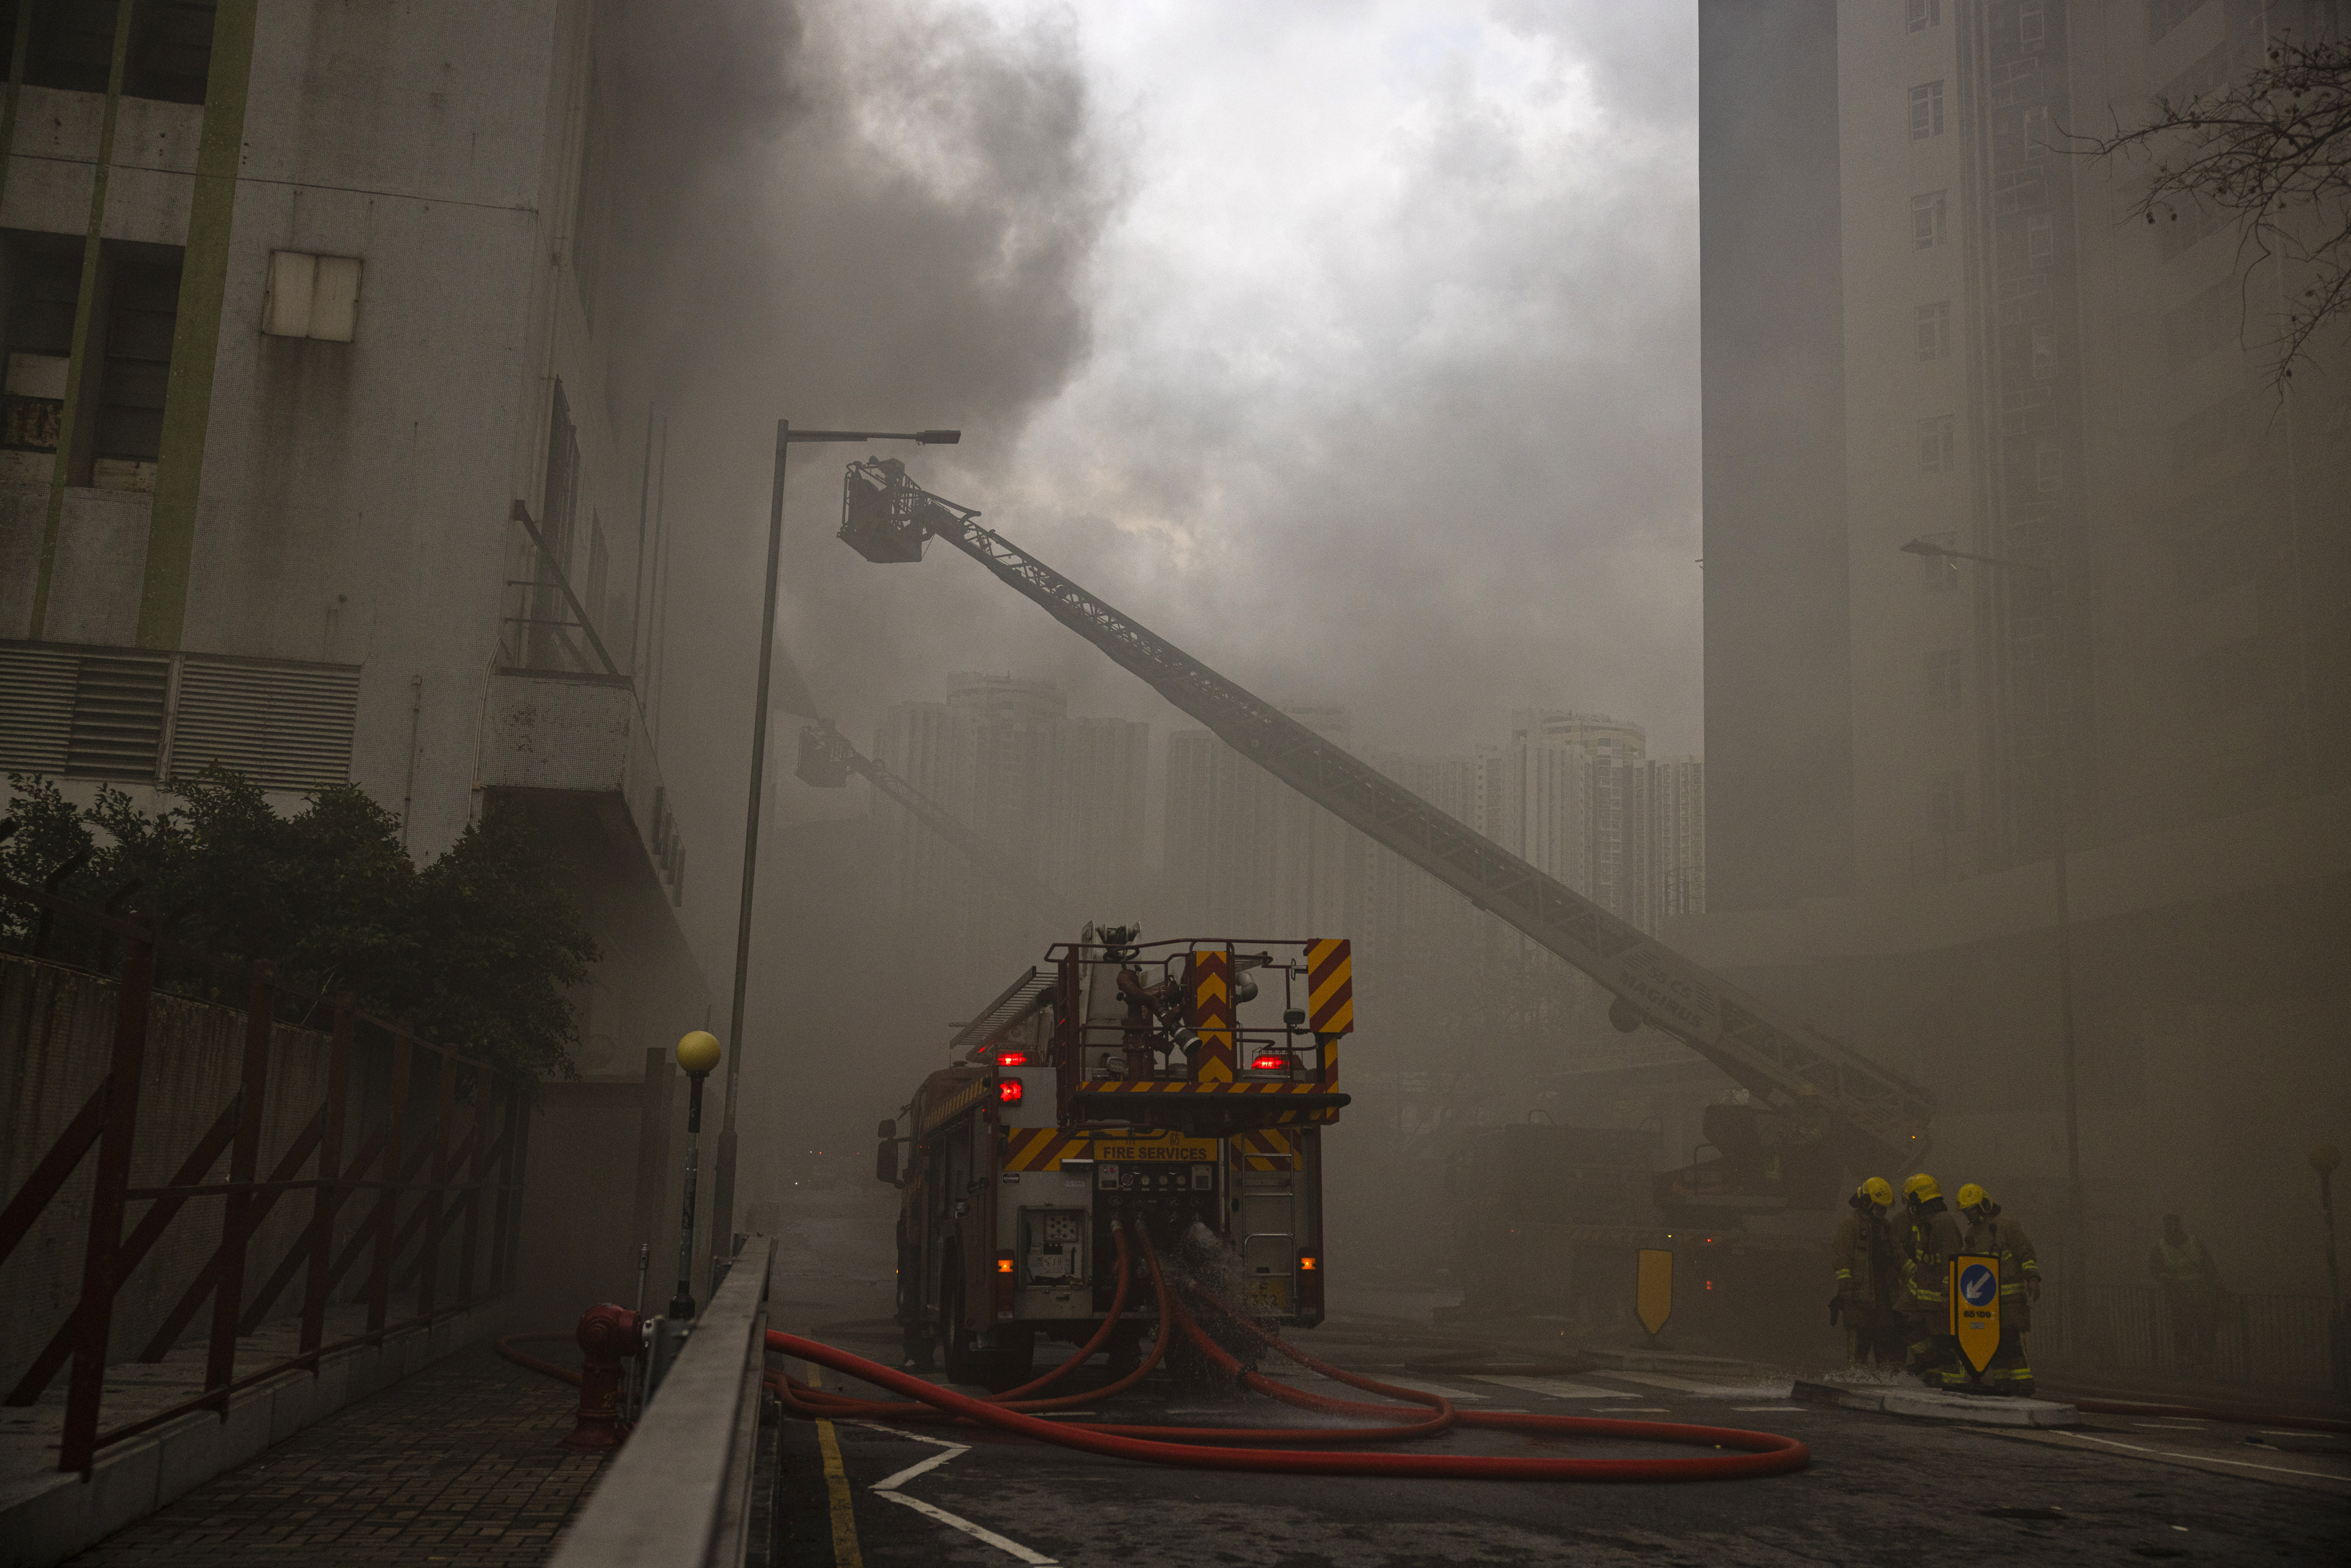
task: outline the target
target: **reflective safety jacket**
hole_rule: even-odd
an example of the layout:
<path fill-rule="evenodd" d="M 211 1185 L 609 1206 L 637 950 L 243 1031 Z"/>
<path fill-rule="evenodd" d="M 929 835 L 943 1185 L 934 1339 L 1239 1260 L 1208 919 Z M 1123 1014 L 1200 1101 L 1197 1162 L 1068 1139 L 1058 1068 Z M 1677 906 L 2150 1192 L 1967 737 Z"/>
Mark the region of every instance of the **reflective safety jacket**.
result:
<path fill-rule="evenodd" d="M 1891 1249 L 1884 1220 L 1850 1208 L 1840 1223 L 1833 1241 L 1832 1255 L 1836 1296 L 1841 1301 L 1865 1306 L 1883 1306 L 1894 1288 Z"/>
<path fill-rule="evenodd" d="M 2001 1327 L 2024 1332 L 2030 1328 L 2032 1305 L 2027 1284 L 2042 1278 L 2033 1244 L 2022 1224 L 2003 1213 L 1996 1213 L 1989 1219 L 1972 1219 L 1965 1237 L 1962 1250 L 1970 1254 L 1996 1256 L 2000 1260 Z"/>
<path fill-rule="evenodd" d="M 1904 1222 L 1900 1268 L 1902 1289 L 1897 1297 L 1901 1310 L 1911 1315 L 1936 1322 L 1935 1333 L 1948 1333 L 1947 1274 L 1949 1260 L 1963 1250 L 1961 1234 L 1943 1198 L 1938 1197 L 1910 1207 Z"/>

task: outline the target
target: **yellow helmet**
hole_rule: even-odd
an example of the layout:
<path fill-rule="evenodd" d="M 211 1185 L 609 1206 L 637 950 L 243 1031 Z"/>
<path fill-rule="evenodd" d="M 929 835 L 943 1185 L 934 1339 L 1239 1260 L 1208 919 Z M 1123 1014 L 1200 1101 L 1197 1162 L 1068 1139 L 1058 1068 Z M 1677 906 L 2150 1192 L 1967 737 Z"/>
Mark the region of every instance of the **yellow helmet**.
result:
<path fill-rule="evenodd" d="M 1988 1193 L 1979 1185 L 1971 1183 L 1961 1186 L 1957 1196 L 1958 1206 L 1964 1211 L 1985 1206 L 1989 1200 Z"/>
<path fill-rule="evenodd" d="M 1906 1179 L 1902 1189 L 1907 1198 L 1921 1203 L 1938 1198 L 1942 1196 L 1938 1182 L 1929 1175 L 1919 1173 L 1911 1176 Z"/>
<path fill-rule="evenodd" d="M 1856 1190 L 1855 1196 L 1881 1207 L 1890 1207 L 1894 1201 L 1895 1196 L 1892 1186 L 1885 1178 L 1874 1176 L 1865 1180 Z"/>

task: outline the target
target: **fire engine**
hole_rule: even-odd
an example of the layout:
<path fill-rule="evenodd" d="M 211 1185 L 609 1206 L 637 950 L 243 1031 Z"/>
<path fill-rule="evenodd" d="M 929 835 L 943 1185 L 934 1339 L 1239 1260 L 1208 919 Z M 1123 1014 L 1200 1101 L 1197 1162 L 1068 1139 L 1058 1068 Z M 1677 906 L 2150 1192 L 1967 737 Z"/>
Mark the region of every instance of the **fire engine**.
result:
<path fill-rule="evenodd" d="M 1113 1225 L 1145 1228 L 1163 1255 L 1211 1238 L 1237 1260 L 1249 1305 L 1262 1320 L 1311 1328 L 1324 1317 L 1321 1135 L 1350 1099 L 1338 1089 L 1338 1042 L 1353 1029 L 1350 943 L 1344 939 L 1141 941 L 1139 928 L 1086 926 L 1077 942 L 1057 944 L 949 1041 L 949 1065 L 926 1076 L 897 1119 L 880 1123 L 876 1176 L 899 1187 L 896 1312 L 909 1364 L 928 1367 L 936 1346 L 951 1378 L 1002 1388 L 1024 1377 L 1039 1336 L 1084 1344 L 1111 1312 L 1119 1277 Z M 1113 1364 L 1131 1363 L 1155 1312 L 1148 1290 L 1133 1289 L 1111 1343 Z"/>

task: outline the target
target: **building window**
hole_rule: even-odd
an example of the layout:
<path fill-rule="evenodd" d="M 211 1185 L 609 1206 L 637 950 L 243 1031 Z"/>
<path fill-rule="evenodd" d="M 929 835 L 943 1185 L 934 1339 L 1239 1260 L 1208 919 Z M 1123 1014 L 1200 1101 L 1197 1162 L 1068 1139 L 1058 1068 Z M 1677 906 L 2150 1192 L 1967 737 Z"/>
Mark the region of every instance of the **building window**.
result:
<path fill-rule="evenodd" d="M 2046 22 L 2043 0 L 2022 0 L 2018 14 L 2020 48 L 2026 53 L 2040 51 L 2045 40 Z"/>
<path fill-rule="evenodd" d="M 1918 361 L 1927 361 L 1948 358 L 1950 351 L 1950 303 L 1944 301 L 1917 307 L 1914 311 L 1914 324 L 1916 354 Z"/>
<path fill-rule="evenodd" d="M 176 259 L 160 264 L 110 258 L 107 316 L 103 352 L 104 370 L 88 483 L 95 488 L 152 492 L 162 441 L 162 423 L 181 281 L 181 267 Z"/>
<path fill-rule="evenodd" d="M 1944 127 L 1943 106 L 1943 83 L 1938 80 L 1909 89 L 1908 94 L 1909 134 L 1911 141 L 1923 140 L 1942 134 Z"/>
<path fill-rule="evenodd" d="M 1931 712 L 1957 711 L 1962 704 L 1963 676 L 1962 650 L 1946 649 L 1928 653 L 1924 659 L 1926 707 Z"/>
<path fill-rule="evenodd" d="M 1918 33 L 1940 26 L 1940 0 L 1907 0 L 1907 30 L 1912 33 Z"/>
<path fill-rule="evenodd" d="M 361 271 L 360 259 L 286 251 L 271 252 L 263 310 L 262 330 L 266 335 L 343 342 L 353 341 Z"/>
<path fill-rule="evenodd" d="M 2034 325 L 2032 329 L 2031 345 L 2032 373 L 2034 380 L 2052 380 L 2057 373 L 2056 337 L 2053 324 L 2043 323 Z"/>
<path fill-rule="evenodd" d="M 2064 481 L 2062 450 L 2055 445 L 2044 444 L 2039 447 L 2036 455 L 2035 481 L 2038 490 L 2044 494 L 2053 493 L 2061 488 Z"/>
<path fill-rule="evenodd" d="M 49 236 L 21 236 L 5 251 L 10 270 L 4 425 L 0 425 L 0 482 L 47 486 L 52 480 L 67 387 L 81 262 L 80 243 Z"/>
<path fill-rule="evenodd" d="M 2053 223 L 2049 214 L 2029 215 L 2026 229 L 2026 243 L 2028 265 L 2032 269 L 2045 269 L 2051 266 L 2053 256 Z"/>
<path fill-rule="evenodd" d="M 131 42 L 124 61 L 123 91 L 126 97 L 193 104 L 204 102 L 216 6 L 209 0 L 134 0 L 130 7 Z M 115 4 L 51 4 L 35 5 L 26 44 L 25 80 L 27 85 L 99 94 L 109 91 L 115 29 L 122 9 Z"/>
<path fill-rule="evenodd" d="M 1920 558 L 1922 573 L 1921 589 L 1928 592 L 1944 592 L 1952 591 L 1958 583 L 1960 562 L 1947 556 L 1925 555 Z M 1956 532 L 1944 531 L 1923 535 L 1923 541 L 1948 549 L 1957 549 L 1959 541 Z"/>
<path fill-rule="evenodd" d="M 1929 779 L 1928 816 L 1930 831 L 1945 834 L 1964 833 L 1968 828 L 1968 819 L 1964 772 L 1948 771 L 1936 774 Z"/>
<path fill-rule="evenodd" d="M 1954 416 L 1944 415 L 1920 420 L 1917 428 L 1920 468 L 1924 473 L 1940 473 L 1956 471 L 1956 423 Z"/>
<path fill-rule="evenodd" d="M 1917 248 L 1933 248 L 1947 243 L 1947 193 L 1938 191 L 1913 195 L 1910 200 L 1910 209 L 1913 242 Z"/>

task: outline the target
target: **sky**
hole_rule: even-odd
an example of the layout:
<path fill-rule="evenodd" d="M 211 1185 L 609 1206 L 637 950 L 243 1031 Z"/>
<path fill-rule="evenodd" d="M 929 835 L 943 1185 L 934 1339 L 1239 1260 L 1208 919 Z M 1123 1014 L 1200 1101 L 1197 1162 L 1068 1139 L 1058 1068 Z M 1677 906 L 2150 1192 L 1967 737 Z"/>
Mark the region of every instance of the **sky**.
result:
<path fill-rule="evenodd" d="M 664 726 L 713 741 L 709 788 L 678 787 L 714 866 L 728 864 L 739 830 L 744 638 L 754 637 L 774 418 L 810 427 L 962 427 L 960 447 L 896 448 L 916 477 L 1206 662 L 1266 696 L 1347 703 L 1360 747 L 1454 751 L 1498 737 L 1512 706 L 1575 706 L 1646 723 L 1654 755 L 1700 750 L 1696 14 L 1691 4 L 1127 3 L 1076 8 L 1032 0 L 882 0 L 799 6 L 733 0 L 715 37 L 668 89 L 685 113 L 653 114 L 670 210 L 637 218 L 672 239 L 639 325 L 669 419 L 664 504 L 684 547 L 671 579 Z M 919 565 L 872 566 L 833 538 L 846 447 L 799 446 L 791 454 L 779 633 L 820 707 L 862 740 L 892 702 L 942 697 L 951 672 L 977 670 L 1060 680 L 1077 712 L 1147 719 L 1157 741 L 1190 720 L 945 545 Z M 812 790 L 778 779 L 781 818 L 862 810 L 861 793 Z"/>

